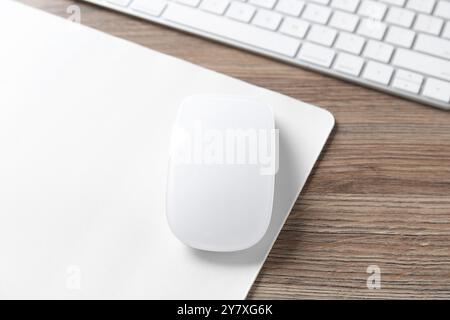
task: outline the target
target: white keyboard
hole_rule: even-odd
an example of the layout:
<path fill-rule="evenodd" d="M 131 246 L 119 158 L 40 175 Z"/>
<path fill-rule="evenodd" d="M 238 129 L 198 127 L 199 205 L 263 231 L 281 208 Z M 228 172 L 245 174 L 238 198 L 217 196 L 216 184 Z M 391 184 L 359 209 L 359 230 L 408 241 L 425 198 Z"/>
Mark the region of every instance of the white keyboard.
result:
<path fill-rule="evenodd" d="M 142 18 L 223 42 L 297 65 L 444 109 L 450 109 L 450 0 L 386 0 L 380 1 L 362 0 L 178 0 L 84 0 Z"/>

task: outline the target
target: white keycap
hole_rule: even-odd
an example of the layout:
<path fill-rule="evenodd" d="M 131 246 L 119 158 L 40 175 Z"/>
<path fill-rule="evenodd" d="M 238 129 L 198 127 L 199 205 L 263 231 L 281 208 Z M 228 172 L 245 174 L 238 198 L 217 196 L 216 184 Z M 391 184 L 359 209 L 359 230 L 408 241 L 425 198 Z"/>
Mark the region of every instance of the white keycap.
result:
<path fill-rule="evenodd" d="M 200 6 L 200 8 L 206 10 L 206 11 L 221 15 L 224 14 L 224 13 L 227 8 L 229 4 L 229 0 L 203 0 Z"/>
<path fill-rule="evenodd" d="M 439 1 L 436 6 L 434 13 L 434 15 L 440 17 L 448 19 L 450 19 L 450 2 L 448 1 Z"/>
<path fill-rule="evenodd" d="M 130 4 L 131 0 L 107 0 L 107 2 L 114 4 L 119 6 L 126 7 Z"/>
<path fill-rule="evenodd" d="M 276 2 L 276 0 L 250 0 L 249 3 L 252 4 L 269 9 L 272 9 L 274 6 Z"/>
<path fill-rule="evenodd" d="M 302 18 L 315 22 L 323 24 L 326 24 L 330 16 L 331 12 L 332 11 L 328 8 L 323 6 L 312 4 L 308 4 L 303 12 L 302 17 Z"/>
<path fill-rule="evenodd" d="M 311 1 L 319 4 L 326 5 L 331 1 L 329 0 L 309 0 Z"/>
<path fill-rule="evenodd" d="M 399 6 L 404 6 L 406 0 L 381 0 L 382 2 L 386 2 L 385 3 L 394 5 Z"/>
<path fill-rule="evenodd" d="M 388 63 L 392 55 L 393 49 L 391 45 L 376 41 L 372 40 L 368 40 L 364 51 L 363 56 L 369 58 L 383 62 Z"/>
<path fill-rule="evenodd" d="M 413 11 L 395 7 L 391 7 L 389 10 L 385 20 L 386 20 L 386 22 L 409 28 L 414 20 L 415 14 Z"/>
<path fill-rule="evenodd" d="M 393 68 L 387 65 L 380 63 L 371 61 L 367 62 L 367 63 L 362 76 L 365 79 L 376 82 L 381 84 L 386 85 L 389 83 L 393 70 Z"/>
<path fill-rule="evenodd" d="M 450 41 L 446 40 L 436 37 L 424 34 L 418 34 L 417 38 L 414 46 L 415 50 L 431 54 L 450 60 Z"/>
<path fill-rule="evenodd" d="M 253 16 L 256 10 L 253 6 L 243 3 L 235 1 L 233 2 L 232 2 L 228 9 L 226 13 L 226 16 L 243 22 L 249 22 Z"/>
<path fill-rule="evenodd" d="M 183 4 L 188 5 L 193 7 L 197 7 L 199 4 L 201 0 L 177 0 L 177 2 Z"/>
<path fill-rule="evenodd" d="M 358 10 L 358 14 L 377 20 L 382 20 L 386 11 L 387 7 L 385 4 L 378 2 L 370 0 L 363 0 Z"/>
<path fill-rule="evenodd" d="M 287 17 L 283 19 L 283 22 L 279 30 L 282 33 L 293 36 L 299 38 L 303 38 L 305 35 L 309 27 L 309 23 L 305 21 L 299 19 Z"/>
<path fill-rule="evenodd" d="M 252 21 L 253 24 L 270 30 L 276 30 L 278 27 L 281 21 L 282 17 L 283 16 L 279 14 L 272 11 L 267 10 L 263 9 L 259 9 L 254 17 Z"/>
<path fill-rule="evenodd" d="M 442 33 L 442 37 L 445 38 L 450 39 L 450 21 L 448 22 L 447 22 Z"/>
<path fill-rule="evenodd" d="M 414 29 L 418 31 L 426 32 L 431 34 L 438 35 L 442 29 L 443 21 L 442 19 L 422 14 L 419 14 L 416 19 L 414 26 Z"/>
<path fill-rule="evenodd" d="M 291 37 L 265 30 L 261 28 L 248 24 L 244 24 L 225 17 L 219 16 L 185 6 L 173 3 L 163 12 L 163 17 L 172 22 L 193 28 L 203 30 L 208 30 L 211 34 L 236 40 L 242 43 L 253 46 L 279 54 L 291 57 L 295 56 L 300 44 L 300 41 Z"/>
<path fill-rule="evenodd" d="M 351 12 L 355 12 L 356 8 L 358 7 L 359 1 L 360 0 L 332 0 L 331 5 L 331 7 L 347 11 Z"/>
<path fill-rule="evenodd" d="M 362 19 L 357 32 L 358 34 L 372 38 L 379 40 L 382 39 L 386 29 L 386 24 L 383 23 L 375 20 L 369 19 Z"/>
<path fill-rule="evenodd" d="M 285 14 L 295 16 L 299 16 L 305 5 L 305 1 L 295 0 L 279 0 L 275 9 L 275 10 Z"/>
<path fill-rule="evenodd" d="M 348 52 L 359 55 L 360 54 L 365 42 L 365 39 L 361 37 L 356 35 L 343 32 L 342 31 L 339 35 L 334 48 Z"/>
<path fill-rule="evenodd" d="M 147 14 L 155 16 L 160 16 L 167 5 L 167 1 L 155 0 L 136 0 L 134 1 L 133 1 L 130 7 L 134 10 Z"/>
<path fill-rule="evenodd" d="M 390 26 L 385 39 L 386 43 L 390 43 L 399 46 L 410 48 L 413 42 L 415 36 L 415 32 L 408 29 L 403 28 L 394 26 Z"/>
<path fill-rule="evenodd" d="M 359 76 L 361 70 L 364 63 L 363 59 L 359 57 L 345 53 L 339 53 L 337 57 L 333 66 L 333 69 L 341 72 L 355 76 Z"/>
<path fill-rule="evenodd" d="M 392 62 L 393 65 L 435 77 L 450 81 L 450 61 L 420 53 L 409 50 L 398 48 L 395 53 Z"/>
<path fill-rule="evenodd" d="M 307 39 L 313 42 L 327 46 L 331 46 L 333 43 L 337 33 L 335 30 L 324 26 L 318 25 L 313 25 L 310 29 L 309 33 L 308 34 Z"/>
<path fill-rule="evenodd" d="M 404 70 L 400 69 L 398 69 L 395 74 L 394 77 L 392 84 L 392 87 L 413 93 L 417 94 L 420 90 L 423 81 L 423 77 L 419 74 Z"/>
<path fill-rule="evenodd" d="M 422 94 L 427 97 L 435 99 L 446 102 L 450 102 L 450 83 L 436 79 L 430 78 L 428 78 L 425 84 L 424 89 Z"/>
<path fill-rule="evenodd" d="M 359 20 L 359 17 L 353 14 L 347 13 L 340 11 L 336 11 L 332 16 L 331 21 L 330 19 L 329 25 L 336 28 L 347 31 L 352 32 L 354 31 Z"/>
<path fill-rule="evenodd" d="M 406 7 L 410 9 L 415 10 L 421 12 L 427 13 L 431 13 L 435 3 L 435 0 L 408 0 Z"/>
<path fill-rule="evenodd" d="M 303 44 L 297 57 L 298 59 L 329 68 L 333 60 L 335 54 L 334 50 L 317 45 L 309 43 Z"/>

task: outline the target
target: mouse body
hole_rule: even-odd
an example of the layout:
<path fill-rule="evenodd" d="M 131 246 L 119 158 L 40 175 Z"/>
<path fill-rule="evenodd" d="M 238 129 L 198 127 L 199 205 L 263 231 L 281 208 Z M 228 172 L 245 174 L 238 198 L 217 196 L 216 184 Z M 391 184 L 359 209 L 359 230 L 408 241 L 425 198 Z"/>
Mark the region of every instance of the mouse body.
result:
<path fill-rule="evenodd" d="M 268 229 L 271 220 L 273 201 L 277 154 L 275 122 L 271 106 L 251 98 L 227 96 L 199 95 L 188 97 L 181 103 L 172 133 L 166 200 L 166 215 L 171 230 L 178 239 L 190 247 L 202 250 L 225 252 L 243 250 L 251 247 L 260 241 Z"/>

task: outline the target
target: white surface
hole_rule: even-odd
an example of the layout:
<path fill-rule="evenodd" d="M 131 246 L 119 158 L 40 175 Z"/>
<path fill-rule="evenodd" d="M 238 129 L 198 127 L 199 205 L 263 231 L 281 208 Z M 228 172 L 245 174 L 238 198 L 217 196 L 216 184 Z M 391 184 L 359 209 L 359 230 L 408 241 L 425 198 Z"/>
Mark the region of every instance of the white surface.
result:
<path fill-rule="evenodd" d="M 308 176 L 334 124 L 333 117 L 327 111 L 210 71 L 10 1 L 1 0 L 0 5 L 0 37 L 4 50 L 0 50 L 0 298 L 244 298 L 250 288 Z M 243 95 L 259 99 L 273 106 L 277 126 L 280 130 L 280 167 L 275 183 L 274 209 L 269 230 L 261 242 L 249 250 L 236 253 L 208 253 L 190 249 L 178 241 L 169 230 L 165 215 L 165 198 L 170 134 L 180 102 L 187 96 L 200 93 Z"/>
<path fill-rule="evenodd" d="M 381 81 L 377 78 L 366 78 L 363 73 L 347 72 L 335 67 L 336 58 L 344 51 L 360 56 L 363 60 L 363 69 L 375 61 L 382 61 L 386 69 L 392 68 L 393 72 L 415 71 L 421 74 L 425 79 L 445 81 L 450 85 L 449 53 L 450 23 L 449 18 L 443 12 L 449 4 L 450 0 L 442 0 L 435 6 L 424 0 L 387 1 L 357 0 L 301 0 L 262 0 L 248 1 L 244 4 L 239 0 L 195 0 L 195 2 L 174 0 L 129 0 L 129 4 L 112 4 L 115 0 L 84 0 L 148 20 L 186 31 L 310 69 L 444 109 L 450 109 L 450 100 L 425 94 L 425 87 L 416 92 L 396 86 L 392 80 L 387 82 Z M 401 49 L 414 55 L 414 63 L 403 66 L 392 62 L 391 56 Z M 134 3 L 145 2 L 148 7 L 144 10 L 135 10 Z M 439 65 L 441 72 L 427 71 L 428 64 Z M 375 49 L 362 55 L 361 50 L 365 45 Z M 306 53 L 310 52 L 312 43 L 316 44 L 312 56 Z M 427 54 L 415 55 L 419 51 Z M 368 42 L 376 40 L 380 42 Z"/>
<path fill-rule="evenodd" d="M 196 249 L 226 252 L 247 249 L 259 242 L 266 232 L 270 223 L 272 211 L 274 190 L 274 179 L 276 171 L 276 146 L 270 149 L 275 133 L 273 112 L 268 105 L 258 100 L 226 96 L 197 96 L 185 98 L 181 105 L 175 123 L 171 141 L 170 160 L 167 191 L 166 212 L 170 228 L 182 242 Z"/>

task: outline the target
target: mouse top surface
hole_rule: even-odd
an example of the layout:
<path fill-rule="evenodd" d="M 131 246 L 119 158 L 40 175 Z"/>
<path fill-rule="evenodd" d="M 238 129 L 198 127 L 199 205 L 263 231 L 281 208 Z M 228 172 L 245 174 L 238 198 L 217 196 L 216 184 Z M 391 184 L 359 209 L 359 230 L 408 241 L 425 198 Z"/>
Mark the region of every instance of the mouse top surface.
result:
<path fill-rule="evenodd" d="M 271 219 L 274 189 L 274 178 L 277 167 L 277 137 L 272 110 L 268 105 L 254 99 L 239 97 L 200 95 L 186 98 L 181 105 L 173 128 L 166 200 L 166 214 L 170 228 L 177 238 L 190 247 L 211 251 L 234 251 L 246 249 L 257 243 L 267 231 Z"/>

